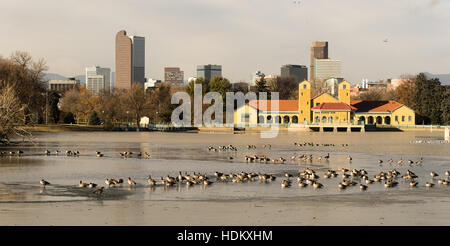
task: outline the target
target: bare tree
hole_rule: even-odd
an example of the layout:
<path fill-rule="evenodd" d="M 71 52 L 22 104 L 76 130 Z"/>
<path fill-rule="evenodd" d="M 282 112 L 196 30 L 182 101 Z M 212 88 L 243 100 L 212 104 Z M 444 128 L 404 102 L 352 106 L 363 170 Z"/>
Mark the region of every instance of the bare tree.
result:
<path fill-rule="evenodd" d="M 0 91 L 0 141 L 9 145 L 10 141 L 10 136 L 15 135 L 21 136 L 23 137 L 32 135 L 17 126 L 24 123 L 24 112 L 25 106 L 22 104 L 17 96 L 13 86 L 3 81 L 0 81 L 4 86 Z"/>
<path fill-rule="evenodd" d="M 140 119 L 143 114 L 144 110 L 146 106 L 146 95 L 144 91 L 143 85 L 140 83 L 134 83 L 131 89 L 127 91 L 124 95 L 124 102 L 131 111 L 131 112 L 135 117 L 136 122 L 137 126 L 137 130 L 139 131 L 139 127 Z"/>

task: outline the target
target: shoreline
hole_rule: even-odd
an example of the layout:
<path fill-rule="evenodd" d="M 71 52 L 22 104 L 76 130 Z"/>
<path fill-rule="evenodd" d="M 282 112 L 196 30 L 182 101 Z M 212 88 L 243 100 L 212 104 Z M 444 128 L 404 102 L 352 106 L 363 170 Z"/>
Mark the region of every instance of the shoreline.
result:
<path fill-rule="evenodd" d="M 20 128 L 30 132 L 48 132 L 50 133 L 61 132 L 126 132 L 127 130 L 116 129 L 110 130 L 105 129 L 103 125 L 96 126 L 94 125 L 59 124 L 55 125 L 44 125 L 24 126 Z M 207 132 L 211 133 L 218 132 L 229 132 L 231 133 L 236 132 L 240 133 L 251 132 L 270 131 L 272 129 L 269 127 L 256 127 L 252 128 L 246 127 L 241 128 L 225 127 L 198 127 L 172 132 L 187 132 L 202 133 Z M 424 127 L 379 127 L 366 132 L 394 132 L 399 131 L 412 132 L 444 132 L 446 127 L 435 128 L 431 128 L 428 126 Z M 314 132 L 311 130 L 309 130 L 304 127 L 295 126 L 297 127 L 278 127 L 278 131 L 297 132 Z M 143 132 L 156 131 L 144 128 L 140 130 Z M 136 129 L 130 128 L 129 132 L 136 132 Z"/>

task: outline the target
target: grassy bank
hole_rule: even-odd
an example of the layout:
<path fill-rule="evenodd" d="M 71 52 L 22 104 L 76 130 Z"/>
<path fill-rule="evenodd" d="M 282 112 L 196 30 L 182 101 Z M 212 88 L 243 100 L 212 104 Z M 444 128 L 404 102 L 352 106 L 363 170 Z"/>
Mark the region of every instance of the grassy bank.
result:
<path fill-rule="evenodd" d="M 26 126 L 20 127 L 23 129 L 30 132 L 63 132 L 82 131 L 104 131 L 104 130 L 103 126 L 84 125 L 70 124 L 58 124 L 56 125 L 42 125 Z"/>

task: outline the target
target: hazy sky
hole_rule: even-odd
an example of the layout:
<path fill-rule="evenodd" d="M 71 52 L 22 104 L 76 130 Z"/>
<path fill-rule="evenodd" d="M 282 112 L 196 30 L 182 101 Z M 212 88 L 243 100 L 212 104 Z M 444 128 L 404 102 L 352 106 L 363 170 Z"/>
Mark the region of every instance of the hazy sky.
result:
<path fill-rule="evenodd" d="M 329 58 L 341 60 L 344 77 L 353 83 L 359 83 L 363 77 L 373 80 L 397 77 L 402 74 L 426 71 L 433 73 L 450 73 L 450 0 L 302 0 L 299 5 L 292 0 L 89 0 L 82 0 L 0 0 L 0 54 L 6 57 L 16 50 L 29 51 L 34 58 L 45 58 L 50 68 L 49 72 L 70 76 L 84 74 L 85 66 L 98 65 L 114 69 L 114 50 L 115 34 L 123 28 L 131 35 L 137 35 L 146 37 L 146 77 L 162 79 L 164 66 L 180 66 L 185 72 L 185 78 L 195 76 L 196 64 L 222 64 L 223 75 L 234 82 L 242 80 L 247 81 L 257 69 L 267 74 L 279 74 L 281 64 L 300 64 L 309 66 L 310 46 L 314 40 L 329 41 Z"/>

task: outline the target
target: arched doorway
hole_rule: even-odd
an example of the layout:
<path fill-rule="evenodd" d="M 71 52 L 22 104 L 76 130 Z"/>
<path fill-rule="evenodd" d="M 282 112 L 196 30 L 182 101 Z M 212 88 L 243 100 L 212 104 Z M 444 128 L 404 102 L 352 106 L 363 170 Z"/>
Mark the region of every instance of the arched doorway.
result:
<path fill-rule="evenodd" d="M 259 123 L 263 124 L 264 122 L 264 116 L 258 116 L 258 123 Z"/>
<path fill-rule="evenodd" d="M 290 123 L 290 119 L 289 116 L 284 116 L 283 119 L 283 123 L 285 124 L 289 124 Z"/>
<path fill-rule="evenodd" d="M 371 116 L 369 116 L 368 119 L 368 124 L 373 124 L 374 122 L 374 118 Z"/>
<path fill-rule="evenodd" d="M 293 116 L 292 119 L 292 123 L 296 123 L 294 124 L 298 123 L 298 117 L 297 116 Z"/>
<path fill-rule="evenodd" d="M 268 117 L 267 115 L 267 119 L 266 123 L 272 123 L 272 117 L 270 114 Z"/>
<path fill-rule="evenodd" d="M 376 119 L 376 123 L 378 124 L 382 124 L 382 117 L 381 116 L 377 116 Z"/>
<path fill-rule="evenodd" d="M 358 122 L 359 120 L 359 124 L 365 124 L 365 118 L 366 117 L 363 116 L 359 117 Z"/>
<path fill-rule="evenodd" d="M 328 119 L 329 124 L 330 123 L 333 123 L 333 117 L 331 115 Z"/>
<path fill-rule="evenodd" d="M 281 122 L 281 117 L 280 116 L 276 116 L 275 118 L 275 122 L 276 124 L 280 124 Z"/>
<path fill-rule="evenodd" d="M 327 117 L 325 116 L 322 117 L 322 122 L 325 123 L 327 122 Z"/>
<path fill-rule="evenodd" d="M 391 125 L 391 120 L 390 116 L 386 116 L 384 120 L 385 124 L 389 125 L 390 123 Z"/>
<path fill-rule="evenodd" d="M 317 116 L 316 115 L 315 122 L 320 123 L 320 118 L 321 117 Z"/>

